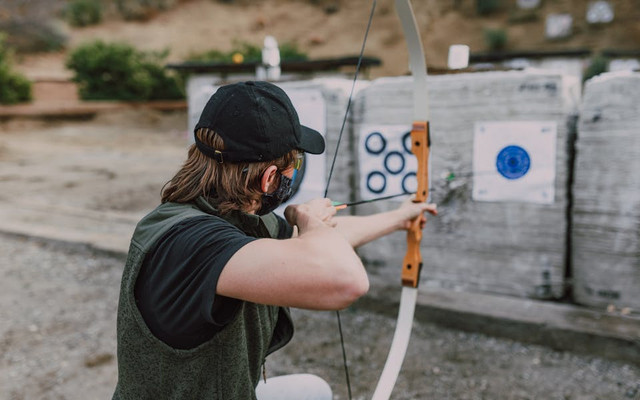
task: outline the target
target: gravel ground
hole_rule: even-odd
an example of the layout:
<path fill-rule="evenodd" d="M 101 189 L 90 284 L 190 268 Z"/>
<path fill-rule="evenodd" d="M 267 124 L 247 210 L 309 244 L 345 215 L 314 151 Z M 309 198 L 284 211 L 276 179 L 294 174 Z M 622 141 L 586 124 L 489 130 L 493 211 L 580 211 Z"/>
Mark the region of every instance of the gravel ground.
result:
<path fill-rule="evenodd" d="M 121 256 L 98 254 L 80 246 L 56 244 L 0 234 L 0 269 L 3 278 L 0 283 L 0 399 L 107 399 L 111 396 L 117 377 L 116 363 L 115 322 L 118 292 L 123 260 Z M 593 357 L 581 356 L 517 342 L 447 329 L 432 324 L 416 323 L 407 357 L 393 395 L 393 399 L 528 399 L 571 400 L 640 399 L 640 367 Z M 336 399 L 346 399 L 347 395 L 335 315 L 331 312 L 313 312 L 294 310 L 297 333 L 291 344 L 267 359 L 267 374 L 271 376 L 288 373 L 307 372 L 318 374 L 331 383 Z M 395 323 L 395 317 L 364 311 L 357 304 L 342 313 L 354 400 L 369 398 L 385 360 Z"/>

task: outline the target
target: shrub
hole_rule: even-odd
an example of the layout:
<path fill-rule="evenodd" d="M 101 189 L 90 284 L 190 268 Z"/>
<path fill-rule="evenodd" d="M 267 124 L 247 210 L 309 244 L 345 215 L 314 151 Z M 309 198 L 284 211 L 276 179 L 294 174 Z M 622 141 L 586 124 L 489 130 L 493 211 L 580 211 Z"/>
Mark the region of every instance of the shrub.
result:
<path fill-rule="evenodd" d="M 508 21 L 513 24 L 526 23 L 534 22 L 539 20 L 538 10 L 532 9 L 534 10 L 526 9 L 514 9 L 509 14 Z"/>
<path fill-rule="evenodd" d="M 57 51 L 65 47 L 67 40 L 67 36 L 64 30 L 65 26 L 57 21 L 54 16 L 61 10 L 63 0 L 0 0 L 0 31 L 6 33 L 6 45 L 12 48 L 17 52 Z"/>
<path fill-rule="evenodd" d="M 167 9 L 174 5 L 175 0 L 115 0 L 117 8 L 122 17 L 127 20 L 146 20 L 152 17 L 159 12 Z"/>
<path fill-rule="evenodd" d="M 294 61 L 304 61 L 308 59 L 307 54 L 299 50 L 297 44 L 293 43 L 284 43 L 279 46 L 280 52 L 281 60 Z"/>
<path fill-rule="evenodd" d="M 32 98 L 31 82 L 25 77 L 11 71 L 7 65 L 0 65 L 0 104 L 13 104 L 30 101 Z"/>
<path fill-rule="evenodd" d="M 161 64 L 166 57 L 168 52 L 156 53 L 138 51 L 128 44 L 120 43 L 106 43 L 99 40 L 94 42 L 80 46 L 71 53 L 67 61 L 67 67 L 75 72 L 74 81 L 78 83 L 80 98 L 87 100 L 141 100 L 174 99 L 184 98 L 181 81 L 166 72 Z"/>
<path fill-rule="evenodd" d="M 244 63 L 249 63 L 260 62 L 262 58 L 262 51 L 260 47 L 244 42 L 234 42 L 232 50 L 225 52 L 215 49 L 214 49 L 200 53 L 193 54 L 188 57 L 188 61 L 197 61 L 221 63 L 231 63 L 234 54 L 241 54 Z"/>
<path fill-rule="evenodd" d="M 253 44 L 246 42 L 235 41 L 232 50 L 228 54 L 229 57 L 236 53 L 242 54 L 243 56 L 244 62 L 250 63 L 257 62 L 261 62 L 262 58 L 262 48 Z"/>
<path fill-rule="evenodd" d="M 583 74 L 583 82 L 598 75 L 607 71 L 608 69 L 609 59 L 601 54 L 597 54 L 592 60 L 585 70 Z"/>
<path fill-rule="evenodd" d="M 493 13 L 499 10 L 501 5 L 501 0 L 476 0 L 476 9 L 479 15 L 488 15 Z"/>
<path fill-rule="evenodd" d="M 505 29 L 488 29 L 484 31 L 485 41 L 489 49 L 493 51 L 500 50 L 504 49 L 506 47 L 507 39 L 507 35 Z"/>
<path fill-rule="evenodd" d="M 63 49 L 66 45 L 68 38 L 59 25 L 51 21 L 36 18 L 32 19 L 11 19 L 0 24 L 0 30 L 7 34 L 6 44 L 19 52 L 30 52 L 57 51 Z"/>
<path fill-rule="evenodd" d="M 232 50 L 228 52 L 223 52 L 215 49 L 204 52 L 191 55 L 187 61 L 200 61 L 224 63 L 231 63 L 234 54 L 241 54 L 244 63 L 258 63 L 262 61 L 262 48 L 247 42 L 234 42 Z M 299 50 L 296 44 L 292 43 L 284 43 L 279 45 L 280 53 L 280 57 L 282 61 L 295 61 L 306 60 L 309 56 Z"/>
<path fill-rule="evenodd" d="M 11 53 L 4 44 L 5 39 L 4 35 L 0 35 L 0 104 L 13 104 L 21 102 L 30 101 L 32 97 L 31 86 L 31 82 L 23 76 L 12 71 L 11 64 Z"/>
<path fill-rule="evenodd" d="M 68 4 L 65 13 L 68 23 L 73 26 L 81 27 L 98 24 L 102 19 L 102 3 L 98 0 L 74 0 Z"/>
<path fill-rule="evenodd" d="M 210 50 L 205 52 L 199 53 L 194 53 L 187 57 L 187 61 L 217 62 L 221 63 L 224 62 L 231 62 L 231 57 L 228 53 L 217 50 Z"/>

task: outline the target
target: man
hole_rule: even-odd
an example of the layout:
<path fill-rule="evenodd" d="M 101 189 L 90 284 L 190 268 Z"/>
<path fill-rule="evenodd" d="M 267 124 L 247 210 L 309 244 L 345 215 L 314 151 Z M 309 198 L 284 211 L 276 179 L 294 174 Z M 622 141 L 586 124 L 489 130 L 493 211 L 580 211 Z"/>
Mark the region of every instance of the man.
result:
<path fill-rule="evenodd" d="M 285 208 L 286 221 L 271 212 L 288 198 L 304 152 L 318 154 L 324 152 L 324 140 L 319 133 L 300 124 L 295 110 L 286 94 L 275 85 L 264 82 L 244 82 L 222 87 L 208 100 L 195 130 L 195 144 L 189 149 L 187 161 L 163 189 L 161 205 L 140 221 L 135 230 L 123 275 L 118 313 L 118 357 L 119 379 L 113 399 L 256 399 L 310 398 L 332 398 L 329 386 L 319 378 L 308 375 L 297 375 L 267 379 L 264 364 L 266 356 L 285 345 L 292 337 L 293 327 L 288 307 L 322 310 L 343 309 L 368 291 L 368 275 L 353 248 L 396 230 L 408 228 L 411 221 L 419 217 L 425 222 L 424 211 L 436 212 L 432 205 L 407 202 L 396 210 L 365 217 L 334 217 L 336 210 L 328 199 L 319 199 Z M 263 375 L 266 382 L 256 388 Z"/>

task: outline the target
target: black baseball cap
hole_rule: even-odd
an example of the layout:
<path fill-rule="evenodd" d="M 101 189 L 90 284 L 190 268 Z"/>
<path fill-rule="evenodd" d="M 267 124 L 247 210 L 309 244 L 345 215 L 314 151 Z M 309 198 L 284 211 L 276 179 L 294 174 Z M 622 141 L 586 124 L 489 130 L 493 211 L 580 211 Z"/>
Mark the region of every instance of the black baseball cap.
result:
<path fill-rule="evenodd" d="M 268 161 L 276 159 L 295 149 L 314 154 L 321 154 L 325 148 L 325 143 L 321 133 L 300 124 L 298 116 L 289 98 L 281 88 L 268 82 L 256 81 L 249 81 L 222 86 L 214 93 L 205 106 L 193 134 L 201 128 L 209 128 L 224 139 L 225 149 L 219 150 L 205 144 L 195 135 L 196 146 L 204 154 L 221 162 L 247 162 Z"/>

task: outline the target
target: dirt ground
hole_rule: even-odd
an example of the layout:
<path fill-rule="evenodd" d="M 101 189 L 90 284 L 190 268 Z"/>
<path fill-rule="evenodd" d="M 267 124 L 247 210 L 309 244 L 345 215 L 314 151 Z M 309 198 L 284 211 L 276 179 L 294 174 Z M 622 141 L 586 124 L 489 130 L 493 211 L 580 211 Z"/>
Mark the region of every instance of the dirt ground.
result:
<path fill-rule="evenodd" d="M 90 121 L 69 122 L 55 121 L 12 120 L 0 126 L 0 181 L 3 187 L 0 200 L 17 204 L 53 207 L 67 207 L 101 211 L 108 210 L 132 213 L 148 210 L 158 200 L 161 186 L 178 169 L 186 153 L 186 112 L 171 113 L 126 111 L 103 114 Z"/>
<path fill-rule="evenodd" d="M 109 399 L 117 379 L 115 330 L 116 307 L 123 261 L 121 256 L 93 252 L 82 246 L 49 242 L 2 234 L 0 243 L 0 399 Z M 89 121 L 11 121 L 0 124 L 0 206 L 49 208 L 54 213 L 69 209 L 137 218 L 157 204 L 161 185 L 171 177 L 185 156 L 186 114 L 182 112 L 127 111 L 105 114 Z M 543 347 L 448 329 L 424 322 L 416 322 L 408 354 L 393 395 L 394 399 L 524 399 L 578 400 L 640 399 L 640 368 L 630 364 L 553 350 Z M 268 375 L 305 372 L 318 374 L 331 383 L 336 399 L 346 399 L 347 395 L 335 313 L 294 310 L 296 334 L 292 343 L 269 358 L 266 365 Z M 395 324 L 395 309 L 365 305 L 366 299 L 342 313 L 354 400 L 370 398 L 385 360 Z M 392 301 L 399 293 L 388 293 L 384 296 Z"/>

